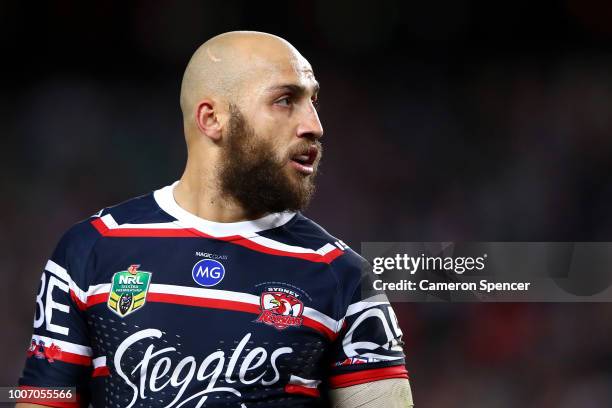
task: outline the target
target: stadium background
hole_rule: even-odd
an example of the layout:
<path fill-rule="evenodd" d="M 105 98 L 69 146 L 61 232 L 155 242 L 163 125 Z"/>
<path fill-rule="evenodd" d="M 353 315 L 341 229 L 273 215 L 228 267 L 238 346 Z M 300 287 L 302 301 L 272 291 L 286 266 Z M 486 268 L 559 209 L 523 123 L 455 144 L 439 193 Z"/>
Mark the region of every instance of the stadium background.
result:
<path fill-rule="evenodd" d="M 431 1 L 414 3 L 387 0 L 359 3 L 348 1 L 241 2 L 220 0 L 165 2 L 4 2 L 0 3 L 0 46 L 2 50 L 0 116 L 3 148 L 0 247 L 0 267 L 2 272 L 0 385 L 13 385 L 20 373 L 31 328 L 33 301 L 41 269 L 57 239 L 70 225 L 104 207 L 170 183 L 179 177 L 185 157 L 178 98 L 181 73 L 192 51 L 210 36 L 232 29 L 266 30 L 289 39 L 310 61 L 322 86 L 321 100 L 326 152 L 317 197 L 306 214 L 358 249 L 361 241 L 479 240 L 484 241 L 611 241 L 612 83 L 612 5 L 602 2 L 571 0 L 560 2 Z M 403 304 L 395 304 L 405 333 L 406 349 L 416 403 L 422 407 L 612 407 L 612 306 L 605 304 Z"/>

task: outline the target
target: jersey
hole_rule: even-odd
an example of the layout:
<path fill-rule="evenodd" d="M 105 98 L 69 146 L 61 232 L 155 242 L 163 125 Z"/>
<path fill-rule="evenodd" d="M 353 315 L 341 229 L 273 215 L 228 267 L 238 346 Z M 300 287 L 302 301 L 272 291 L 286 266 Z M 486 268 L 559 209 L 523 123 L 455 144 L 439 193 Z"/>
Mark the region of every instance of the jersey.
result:
<path fill-rule="evenodd" d="M 174 201 L 174 184 L 106 209 L 68 229 L 44 267 L 37 293 L 33 335 L 20 384 L 23 388 L 76 387 L 78 401 L 74 404 L 42 402 L 54 406 L 135 407 L 307 407 L 324 406 L 326 390 L 390 378 L 407 378 L 400 330 L 392 308 L 383 293 L 363 298 L 370 276 L 361 256 L 299 212 L 272 213 L 257 220 L 232 223 L 209 222 L 186 211 Z"/>

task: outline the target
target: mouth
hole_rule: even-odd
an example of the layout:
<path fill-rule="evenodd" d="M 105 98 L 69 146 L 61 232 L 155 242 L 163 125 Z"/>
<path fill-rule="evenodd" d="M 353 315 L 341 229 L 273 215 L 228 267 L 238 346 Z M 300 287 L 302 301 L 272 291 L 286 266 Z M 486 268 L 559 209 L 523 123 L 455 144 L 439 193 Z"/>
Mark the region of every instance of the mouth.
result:
<path fill-rule="evenodd" d="M 319 154 L 319 150 L 316 145 L 312 145 L 307 148 L 303 150 L 292 156 L 291 155 L 290 161 L 294 168 L 305 175 L 309 175 L 314 173 L 314 164 Z"/>

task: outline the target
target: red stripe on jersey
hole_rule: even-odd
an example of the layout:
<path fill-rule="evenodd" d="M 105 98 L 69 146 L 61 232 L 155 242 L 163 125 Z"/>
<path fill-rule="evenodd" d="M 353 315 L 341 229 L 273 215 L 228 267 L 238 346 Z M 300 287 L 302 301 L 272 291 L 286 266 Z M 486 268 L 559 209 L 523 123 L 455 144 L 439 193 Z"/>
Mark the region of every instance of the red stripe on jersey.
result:
<path fill-rule="evenodd" d="M 291 252 L 267 247 L 252 241 L 247 238 L 237 235 L 222 237 L 215 237 L 204 233 L 193 228 L 179 228 L 175 229 L 153 228 L 109 228 L 100 217 L 90 222 L 102 236 L 109 237 L 192 237 L 203 237 L 211 239 L 215 239 L 242 246 L 255 251 L 271 255 L 297 258 L 313 262 L 319 262 L 328 264 L 345 252 L 337 248 L 324 255 L 316 253 L 307 253 Z"/>
<path fill-rule="evenodd" d="M 286 393 L 295 394 L 299 394 L 308 396 L 313 397 L 319 397 L 320 393 L 318 389 L 316 388 L 307 387 L 299 385 L 291 384 L 287 384 L 284 389 Z"/>
<path fill-rule="evenodd" d="M 334 332 L 324 325 L 317 321 L 302 315 L 303 319 L 303 325 L 311 328 L 317 331 L 321 332 L 325 335 L 331 340 L 334 340 L 337 336 L 339 334 Z"/>
<path fill-rule="evenodd" d="M 78 408 L 82 406 L 86 406 L 88 404 L 81 404 L 81 398 L 79 394 L 76 394 L 76 401 L 62 401 L 57 398 L 54 399 L 50 397 L 48 398 L 35 398 L 34 395 L 37 395 L 33 392 L 38 391 L 38 395 L 46 395 L 40 393 L 46 393 L 53 392 L 52 388 L 30 386 L 24 385 L 20 385 L 18 390 L 28 391 L 32 391 L 31 397 L 26 396 L 26 397 L 17 399 L 17 403 L 31 403 L 38 404 L 44 406 L 60 408 Z"/>
<path fill-rule="evenodd" d="M 106 366 L 102 366 L 95 368 L 92 373 L 92 377 L 110 376 L 110 371 L 108 367 Z"/>
<path fill-rule="evenodd" d="M 108 300 L 109 292 L 105 292 L 103 293 L 96 294 L 94 295 L 88 296 L 87 300 L 87 304 L 86 307 L 89 308 L 100 303 L 104 303 Z"/>
<path fill-rule="evenodd" d="M 91 365 L 92 361 L 90 357 L 68 352 L 62 350 L 60 355 L 53 359 L 60 361 L 75 364 L 87 366 Z"/>
<path fill-rule="evenodd" d="M 330 263 L 339 256 L 343 254 L 341 250 L 336 248 L 325 255 L 321 255 L 317 253 L 304 253 L 290 252 L 267 247 L 256 243 L 245 238 L 239 239 L 234 238 L 236 241 L 227 241 L 235 244 L 260 252 L 272 255 L 290 257 L 301 259 L 313 262 Z M 224 237 L 220 239 L 226 240 Z M 225 238 L 231 238 L 230 236 Z"/>
<path fill-rule="evenodd" d="M 167 303 L 171 304 L 200 307 L 235 311 L 244 312 L 258 315 L 262 312 L 259 305 L 231 300 L 203 298 L 191 296 L 161 293 L 149 292 L 146 296 L 146 302 L 152 302 Z M 331 340 L 334 340 L 338 334 L 319 322 L 303 315 L 303 325 L 322 333 Z M 108 297 L 108 292 L 89 296 L 87 304 L 87 308 L 107 301 Z"/>
<path fill-rule="evenodd" d="M 61 350 L 61 351 L 51 357 L 44 356 L 49 362 L 60 361 L 67 363 L 86 366 L 90 366 L 92 362 L 90 357 Z M 28 358 L 32 355 L 28 353 Z"/>
<path fill-rule="evenodd" d="M 408 378 L 408 373 L 403 365 L 399 365 L 395 366 L 357 371 L 349 373 L 337 375 L 330 377 L 329 382 L 330 387 L 335 388 L 347 387 L 364 383 L 393 378 Z"/>
<path fill-rule="evenodd" d="M 146 300 L 152 302 L 158 302 L 193 306 L 229 310 L 246 312 L 250 313 L 259 314 L 260 310 L 258 305 L 247 303 L 229 300 L 203 298 L 197 297 L 159 293 L 153 293 L 149 292 L 147 295 Z"/>
<path fill-rule="evenodd" d="M 91 221 L 91 223 L 102 236 L 106 236 L 106 235 L 110 230 L 106 225 L 100 218 L 96 218 L 95 220 Z"/>
<path fill-rule="evenodd" d="M 87 308 L 87 304 L 83 303 L 78 297 L 75 292 L 71 289 L 70 290 L 70 295 L 73 300 L 77 306 L 79 310 L 84 310 Z"/>
<path fill-rule="evenodd" d="M 239 311 L 258 315 L 262 312 L 259 305 L 230 300 L 212 299 L 180 295 L 156 293 L 148 292 L 146 299 L 149 302 L 159 302 L 184 305 L 200 307 L 211 308 L 226 310 Z M 303 325 L 313 329 L 322 333 L 329 338 L 333 340 L 337 334 L 322 324 L 310 318 L 303 316 Z"/>
<path fill-rule="evenodd" d="M 101 218 L 97 218 L 90 223 L 98 230 L 101 235 L 109 237 L 196 237 L 200 235 L 198 231 L 192 228 L 178 228 L 174 229 L 158 228 L 114 228 L 112 229 L 107 226 Z"/>

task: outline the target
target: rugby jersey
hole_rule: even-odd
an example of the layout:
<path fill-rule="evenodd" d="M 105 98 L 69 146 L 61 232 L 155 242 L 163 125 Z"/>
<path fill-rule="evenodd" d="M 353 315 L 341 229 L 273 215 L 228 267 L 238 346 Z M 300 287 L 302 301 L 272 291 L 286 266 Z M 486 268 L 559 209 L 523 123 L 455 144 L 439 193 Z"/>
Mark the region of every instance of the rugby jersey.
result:
<path fill-rule="evenodd" d="M 106 209 L 71 227 L 61 239 L 43 271 L 35 304 L 34 328 L 20 385 L 24 388 L 76 386 L 77 403 L 43 403 L 53 406 L 134 407 L 189 407 L 324 406 L 328 389 L 390 378 L 407 378 L 400 330 L 393 310 L 383 293 L 371 295 L 371 272 L 364 260 L 341 241 L 298 212 L 273 213 L 254 221 L 219 223 L 204 220 L 182 209 L 173 198 L 174 184 Z"/>

